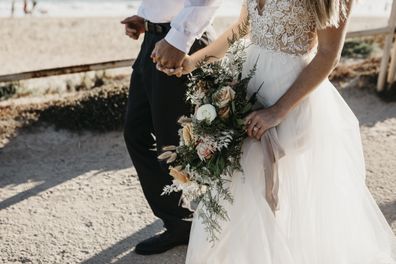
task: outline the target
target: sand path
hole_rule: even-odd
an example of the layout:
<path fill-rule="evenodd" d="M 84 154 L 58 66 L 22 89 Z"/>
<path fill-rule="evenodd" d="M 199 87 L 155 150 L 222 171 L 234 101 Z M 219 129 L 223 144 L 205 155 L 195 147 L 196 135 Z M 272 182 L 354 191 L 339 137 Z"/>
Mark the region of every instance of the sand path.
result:
<path fill-rule="evenodd" d="M 141 240 L 161 230 L 161 223 L 153 217 L 143 196 L 135 171 L 132 167 L 125 148 L 121 132 L 98 134 L 87 133 L 77 134 L 44 127 L 24 130 L 0 150 L 0 240 L 0 263 L 118 263 L 150 264 L 159 263 L 183 264 L 187 247 L 179 247 L 164 254 L 148 257 L 139 256 L 133 253 L 134 246 Z M 396 231 L 396 124 L 396 103 L 385 104 L 368 92 L 354 89 L 344 91 L 343 95 L 359 117 L 367 162 L 368 185 L 392 227 Z"/>

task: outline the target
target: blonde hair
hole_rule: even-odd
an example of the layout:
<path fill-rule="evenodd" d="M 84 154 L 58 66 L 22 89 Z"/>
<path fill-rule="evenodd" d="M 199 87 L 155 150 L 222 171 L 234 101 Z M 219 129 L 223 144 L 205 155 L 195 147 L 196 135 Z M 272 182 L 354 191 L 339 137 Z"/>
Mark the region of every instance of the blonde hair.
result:
<path fill-rule="evenodd" d="M 347 18 L 348 12 L 348 4 L 350 0 L 304 0 L 308 12 L 312 12 L 315 18 L 318 28 L 322 29 L 328 27 L 337 27 L 343 20 Z"/>

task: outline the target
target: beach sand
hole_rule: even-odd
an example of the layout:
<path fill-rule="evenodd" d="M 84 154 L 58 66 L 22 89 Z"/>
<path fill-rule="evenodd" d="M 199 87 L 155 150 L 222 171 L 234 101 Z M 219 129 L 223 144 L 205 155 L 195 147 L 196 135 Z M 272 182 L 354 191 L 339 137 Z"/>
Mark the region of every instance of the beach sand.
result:
<path fill-rule="evenodd" d="M 0 18 L 0 75 L 55 67 L 122 59 L 134 58 L 138 53 L 141 41 L 135 41 L 125 36 L 123 27 L 120 23 L 123 17 L 58 18 L 48 17 L 27 17 L 23 18 Z M 354 30 L 384 26 L 387 18 L 365 18 L 355 17 L 351 22 L 350 29 Z M 213 23 L 217 32 L 221 33 L 235 18 L 218 18 Z"/>
<path fill-rule="evenodd" d="M 145 257 L 133 253 L 134 246 L 140 241 L 162 230 L 161 222 L 154 218 L 142 193 L 136 173 L 129 159 L 124 143 L 121 131 L 101 134 L 85 132 L 78 134 L 61 130 L 57 131 L 50 127 L 37 127 L 23 130 L 0 150 L 0 239 L 0 263 L 66 263 L 103 264 L 107 263 L 128 264 L 183 264 L 187 247 L 179 247 L 161 255 Z M 392 227 L 396 233 L 396 158 L 396 103 L 384 104 L 377 96 L 366 91 L 352 88 L 341 91 L 343 96 L 361 121 L 361 129 L 367 166 L 367 182 L 370 189 Z"/>
<path fill-rule="evenodd" d="M 119 22 L 124 18 L 116 17 L 78 18 L 27 17 L 25 18 L 0 18 L 0 75 L 47 68 L 113 60 L 129 59 L 137 56 L 140 47 L 142 36 L 138 42 L 125 36 L 123 25 Z M 216 19 L 215 25 L 219 32 L 234 20 L 233 18 Z"/>
<path fill-rule="evenodd" d="M 183 264 L 187 247 L 179 247 L 163 254 L 147 257 L 139 256 L 133 253 L 134 246 L 141 240 L 162 230 L 161 222 L 154 218 L 143 196 L 136 173 L 127 154 L 121 131 L 101 134 L 87 132 L 73 133 L 44 126 L 23 129 L 0 149 L 0 263 L 66 263 L 103 264 L 107 263 L 128 264 Z M 35 69 L 108 60 L 129 58 L 136 55 L 139 44 L 125 37 L 119 22 L 121 18 L 21 18 L 15 19 L 0 19 L 0 74 L 31 70 Z M 392 227 L 396 231 L 396 103 L 384 103 L 374 94 L 364 89 L 355 89 L 353 84 L 340 92 L 360 120 L 367 168 L 367 184 Z M 0 103 L 3 107 L 21 101 L 37 101 L 41 98 L 24 98 Z M 229 22 L 220 22 L 219 29 Z"/>

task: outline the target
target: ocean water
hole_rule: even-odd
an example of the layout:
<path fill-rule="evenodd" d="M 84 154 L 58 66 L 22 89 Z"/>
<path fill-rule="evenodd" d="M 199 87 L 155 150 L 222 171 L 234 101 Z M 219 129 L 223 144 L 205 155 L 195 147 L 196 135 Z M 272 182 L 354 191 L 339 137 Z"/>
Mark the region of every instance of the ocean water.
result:
<path fill-rule="evenodd" d="M 36 16 L 61 16 L 65 17 L 72 16 L 126 16 L 135 14 L 141 0 L 37 0 L 38 3 L 37 8 L 33 15 Z M 358 0 L 353 13 L 354 16 L 388 16 L 392 5 L 392 0 Z M 242 0 L 223 0 L 223 4 L 217 14 L 219 16 L 238 16 Z M 0 17 L 6 17 L 11 15 L 11 6 L 12 0 L 0 0 Z M 23 0 L 15 0 L 15 16 L 23 16 L 22 6 Z"/>

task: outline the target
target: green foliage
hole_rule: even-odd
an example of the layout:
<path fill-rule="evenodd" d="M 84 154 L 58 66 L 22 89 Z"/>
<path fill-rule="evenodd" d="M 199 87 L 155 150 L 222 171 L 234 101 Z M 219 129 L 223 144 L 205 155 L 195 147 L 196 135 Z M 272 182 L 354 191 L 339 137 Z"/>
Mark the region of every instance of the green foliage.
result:
<path fill-rule="evenodd" d="M 77 91 L 84 91 L 91 90 L 98 87 L 101 87 L 107 83 L 105 82 L 111 79 L 107 76 L 106 71 L 101 71 L 103 72 L 95 72 L 95 76 L 93 78 L 88 75 L 87 73 L 83 74 L 78 84 L 73 84 L 72 80 L 67 81 L 66 88 L 68 92 Z"/>
<path fill-rule="evenodd" d="M 106 88 L 98 88 L 86 93 L 80 98 L 73 100 L 69 100 L 56 103 L 43 110 L 39 110 L 39 121 L 41 121 L 53 124 L 60 129 L 67 129 L 75 131 L 85 130 L 96 131 L 109 131 L 119 129 L 123 127 L 128 94 L 128 88 L 125 86 L 110 86 Z"/>
<path fill-rule="evenodd" d="M 366 58 L 373 52 L 374 48 L 374 44 L 370 42 L 367 42 L 363 40 L 350 40 L 345 42 L 342 52 L 342 56 L 344 57 L 355 58 Z"/>
<path fill-rule="evenodd" d="M 13 96 L 17 93 L 17 88 L 19 87 L 19 83 L 17 82 L 12 82 L 10 83 L 6 83 L 2 85 L 0 85 L 0 100 L 4 100 L 8 99 Z"/>

